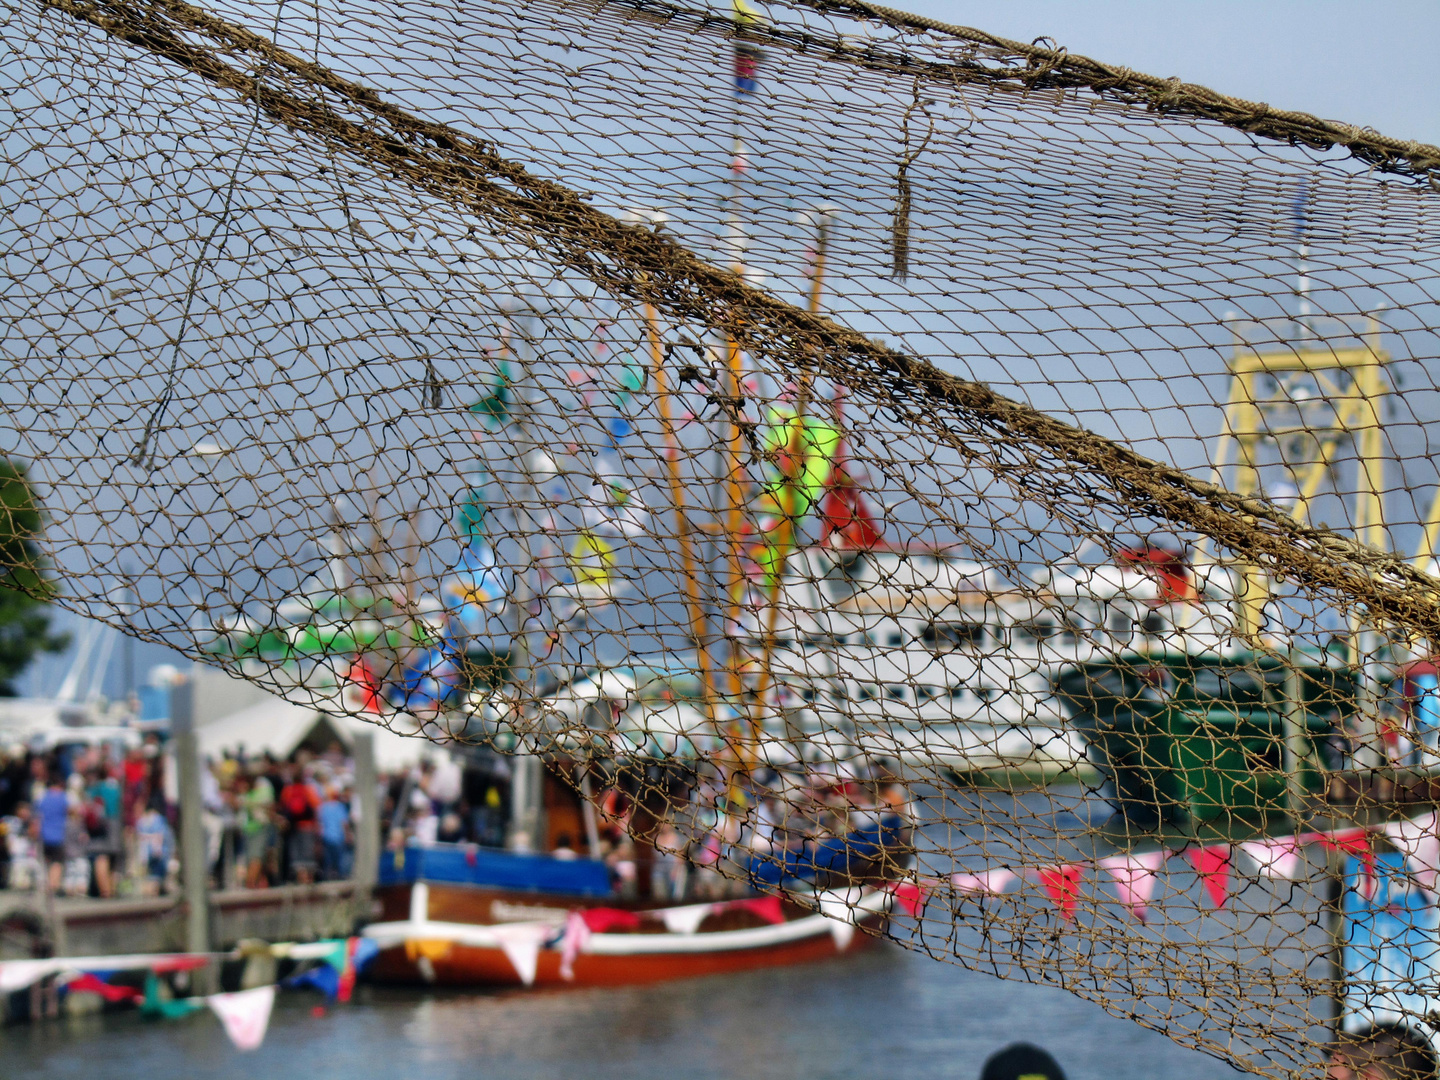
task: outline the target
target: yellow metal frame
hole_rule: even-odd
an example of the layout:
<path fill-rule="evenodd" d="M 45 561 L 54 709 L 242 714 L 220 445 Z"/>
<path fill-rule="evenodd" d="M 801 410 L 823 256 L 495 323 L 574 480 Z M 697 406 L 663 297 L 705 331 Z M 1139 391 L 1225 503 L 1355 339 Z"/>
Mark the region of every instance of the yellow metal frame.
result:
<path fill-rule="evenodd" d="M 1331 408 L 1333 422 L 1327 429 L 1302 429 L 1318 440 L 1318 454 L 1296 477 L 1299 494 L 1291 513 L 1297 521 L 1306 521 L 1312 502 L 1333 465 L 1336 454 L 1344 440 L 1353 439 L 1361 473 L 1353 522 L 1358 541 L 1381 550 L 1388 546 L 1383 514 L 1384 454 L 1381 402 L 1387 391 L 1384 369 L 1390 358 L 1379 346 L 1379 323 L 1371 319 L 1360 348 L 1338 349 L 1316 343 L 1310 347 L 1261 352 L 1237 347 L 1230 366 L 1231 382 L 1215 469 L 1220 473 L 1234 461 L 1233 491 L 1246 496 L 1260 493 L 1259 448 L 1264 440 L 1282 437 L 1286 432 L 1265 423 L 1268 401 L 1255 394 L 1259 376 L 1303 372 L 1313 376 Z M 1236 600 L 1237 630 L 1248 639 L 1257 639 L 1270 593 L 1269 580 L 1257 565 L 1241 563 L 1242 588 Z M 1440 497 L 1439 493 L 1425 533 L 1425 548 L 1431 551 L 1440 535 Z M 1348 386 L 1333 377 L 1342 372 L 1350 374 Z"/>

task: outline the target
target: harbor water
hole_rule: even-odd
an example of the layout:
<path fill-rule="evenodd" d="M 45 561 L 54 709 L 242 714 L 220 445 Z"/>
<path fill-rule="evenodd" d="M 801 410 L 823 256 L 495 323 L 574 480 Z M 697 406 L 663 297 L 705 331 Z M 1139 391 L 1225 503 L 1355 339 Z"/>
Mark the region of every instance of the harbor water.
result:
<path fill-rule="evenodd" d="M 1237 1075 L 1231 1068 L 1054 988 L 997 979 L 885 944 L 822 964 L 636 988 L 493 994 L 362 988 L 354 1002 L 314 1016 L 315 995 L 282 992 L 263 1048 L 245 1055 L 233 1049 L 215 1018 L 204 1012 L 178 1021 L 150 1022 L 128 1013 L 69 1018 L 0 1030 L 6 1080 L 130 1080 L 134 1078 L 204 1080 L 258 1075 L 274 1080 L 373 1080 L 416 1077 L 428 1080 L 772 1080 L 972 1080 L 987 1055 L 1008 1042 L 1027 1039 L 1051 1049 L 1071 1080 L 1206 1080 Z"/>

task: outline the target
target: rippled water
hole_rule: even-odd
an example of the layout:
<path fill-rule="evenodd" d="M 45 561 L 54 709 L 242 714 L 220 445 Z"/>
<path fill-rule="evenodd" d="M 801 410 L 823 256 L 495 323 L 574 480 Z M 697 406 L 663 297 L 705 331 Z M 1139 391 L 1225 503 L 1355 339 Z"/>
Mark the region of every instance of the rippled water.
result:
<path fill-rule="evenodd" d="M 884 944 L 825 964 L 627 989 L 491 994 L 429 993 L 364 987 L 358 1001 L 317 1018 L 310 1014 L 314 999 L 298 992 L 282 994 L 264 1048 L 246 1056 L 232 1050 L 214 1017 L 205 1012 L 179 1021 L 150 1023 L 128 1013 L 64 1020 L 0 1030 L 0 1072 L 4 1077 L 91 1080 L 203 1080 L 244 1076 L 317 1080 L 564 1078 L 568 1080 L 851 1080 L 970 1080 L 986 1055 L 1007 1042 L 1026 1037 L 1051 1049 L 1073 1080 L 1199 1080 L 1237 1076 L 1230 1068 L 1057 990 L 993 979 Z"/>

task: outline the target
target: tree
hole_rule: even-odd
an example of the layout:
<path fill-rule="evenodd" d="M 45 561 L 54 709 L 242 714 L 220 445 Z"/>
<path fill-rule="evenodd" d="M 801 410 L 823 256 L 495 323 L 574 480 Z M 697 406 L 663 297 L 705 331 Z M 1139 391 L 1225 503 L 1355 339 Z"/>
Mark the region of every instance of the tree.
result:
<path fill-rule="evenodd" d="M 50 633 L 49 601 L 59 591 L 48 573 L 49 565 L 39 546 L 45 515 L 29 483 L 22 464 L 0 458 L 0 696 L 15 696 L 14 680 L 39 652 L 62 652 L 69 644 L 69 636 Z"/>

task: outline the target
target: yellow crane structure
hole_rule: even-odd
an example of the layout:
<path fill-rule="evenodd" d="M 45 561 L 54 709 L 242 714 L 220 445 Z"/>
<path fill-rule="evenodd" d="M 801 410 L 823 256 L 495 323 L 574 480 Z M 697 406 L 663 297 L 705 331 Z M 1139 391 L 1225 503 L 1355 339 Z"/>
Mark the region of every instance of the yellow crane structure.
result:
<path fill-rule="evenodd" d="M 1295 490 L 1286 494 L 1296 521 L 1308 521 L 1312 503 L 1348 445 L 1357 464 L 1353 494 L 1335 488 L 1338 495 L 1354 494 L 1349 517 L 1357 540 L 1381 550 L 1390 547 L 1384 518 L 1385 452 L 1382 422 L 1389 356 L 1381 347 L 1379 321 L 1371 316 L 1354 346 L 1342 347 L 1312 336 L 1262 350 L 1237 342 L 1229 368 L 1230 386 L 1215 464 L 1216 479 L 1242 495 L 1263 495 L 1262 470 L 1267 464 L 1285 467 Z M 1238 567 L 1239 585 L 1235 603 L 1236 629 L 1241 638 L 1258 642 L 1264 631 L 1264 610 L 1272 592 L 1269 579 L 1258 566 L 1243 563 Z M 1418 559 L 1428 560 L 1440 531 L 1438 494 Z"/>

